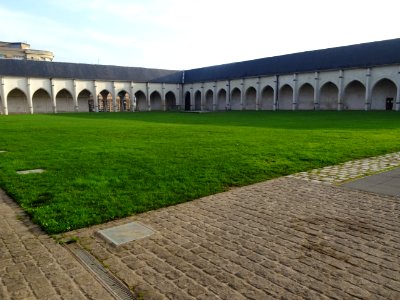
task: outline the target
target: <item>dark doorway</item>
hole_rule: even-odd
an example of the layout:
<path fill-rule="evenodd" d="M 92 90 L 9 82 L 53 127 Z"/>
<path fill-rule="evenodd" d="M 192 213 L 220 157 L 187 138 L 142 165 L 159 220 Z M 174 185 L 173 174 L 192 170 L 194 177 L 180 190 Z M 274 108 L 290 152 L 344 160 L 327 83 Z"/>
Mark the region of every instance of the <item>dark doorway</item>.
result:
<path fill-rule="evenodd" d="M 394 99 L 392 98 L 386 98 L 386 110 L 393 110 L 393 105 Z"/>
<path fill-rule="evenodd" d="M 185 95 L 185 111 L 190 111 L 191 109 L 191 97 L 189 92 L 188 91 Z"/>

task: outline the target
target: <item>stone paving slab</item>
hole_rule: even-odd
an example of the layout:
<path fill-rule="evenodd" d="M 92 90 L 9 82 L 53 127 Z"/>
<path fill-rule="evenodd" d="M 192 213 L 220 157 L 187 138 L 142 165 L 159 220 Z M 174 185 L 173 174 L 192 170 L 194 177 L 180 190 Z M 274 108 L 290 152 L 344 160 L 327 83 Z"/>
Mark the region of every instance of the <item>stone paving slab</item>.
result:
<path fill-rule="evenodd" d="M 353 181 L 343 184 L 343 186 L 356 189 L 387 195 L 395 196 L 400 197 L 400 167 L 390 171 L 383 172 L 375 175 L 373 175 Z"/>
<path fill-rule="evenodd" d="M 0 300 L 22 299 L 26 300 L 37 299 L 69 299 L 73 300 L 86 299 L 114 299 L 96 280 L 93 276 L 84 269 L 63 246 L 59 245 L 50 237 L 33 224 L 21 209 L 1 190 L 0 193 Z"/>
<path fill-rule="evenodd" d="M 197 200 L 70 233 L 80 237 L 79 242 L 103 263 L 118 277 L 145 299 L 366 299 L 400 299 L 400 202 L 398 198 L 361 192 L 331 185 L 321 184 L 293 178 L 284 177 L 238 189 Z M 115 248 L 96 235 L 95 231 L 132 221 L 138 221 L 153 228 L 157 233 L 147 238 L 131 242 Z"/>

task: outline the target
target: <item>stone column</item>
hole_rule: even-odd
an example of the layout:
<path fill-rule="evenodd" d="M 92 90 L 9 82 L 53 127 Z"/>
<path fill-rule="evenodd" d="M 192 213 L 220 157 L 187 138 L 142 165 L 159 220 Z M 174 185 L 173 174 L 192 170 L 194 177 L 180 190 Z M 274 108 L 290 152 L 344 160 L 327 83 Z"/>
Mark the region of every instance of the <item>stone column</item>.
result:
<path fill-rule="evenodd" d="M 226 86 L 227 86 L 226 101 L 226 110 L 230 110 L 231 108 L 231 104 L 230 106 L 231 100 L 231 87 L 230 80 L 228 80 L 228 82 Z"/>
<path fill-rule="evenodd" d="M 339 88 L 338 95 L 337 110 L 339 111 L 343 109 L 343 81 L 344 75 L 343 70 L 340 70 L 339 73 Z"/>
<path fill-rule="evenodd" d="M 134 84 L 135 83 L 131 82 L 130 89 L 131 94 L 130 95 L 131 106 L 131 110 L 133 113 L 136 109 L 136 100 L 134 88 Z"/>
<path fill-rule="evenodd" d="M 148 107 L 148 111 L 151 111 L 151 105 L 149 95 L 149 84 L 147 81 L 146 86 L 146 93 L 145 97 L 146 95 L 146 100 Z"/>
<path fill-rule="evenodd" d="M 204 87 L 204 83 L 202 83 L 201 88 L 201 103 L 200 110 L 203 111 L 204 109 L 205 103 L 203 102 L 205 102 Z"/>
<path fill-rule="evenodd" d="M 113 111 L 116 112 L 117 112 L 117 108 L 116 97 L 117 97 L 116 90 L 115 82 L 113 80 L 112 82 L 112 90 L 113 88 L 112 97 L 112 101 Z"/>
<path fill-rule="evenodd" d="M 27 85 L 27 94 L 28 108 L 28 112 L 29 114 L 33 114 L 33 104 L 32 100 L 31 89 L 30 78 L 28 78 L 26 79 Z"/>
<path fill-rule="evenodd" d="M 76 87 L 76 82 L 74 78 L 73 80 L 73 97 L 74 107 L 74 111 L 77 112 L 79 111 L 78 98 Z"/>
<path fill-rule="evenodd" d="M 396 111 L 400 111 L 400 90 L 399 86 L 400 88 L 400 83 L 398 83 L 397 88 L 397 90 L 395 102 L 395 109 Z"/>
<path fill-rule="evenodd" d="M 314 110 L 319 110 L 320 108 L 320 87 L 319 76 L 319 72 L 315 72 L 315 78 L 314 76 L 315 81 L 314 96 Z"/>
<path fill-rule="evenodd" d="M 212 110 L 215 111 L 217 110 L 217 98 L 218 100 L 217 95 L 217 81 L 215 81 L 213 87 L 213 101 Z"/>
<path fill-rule="evenodd" d="M 167 109 L 166 105 L 165 92 L 165 83 L 162 83 L 161 96 L 162 107 L 163 111 L 166 111 Z"/>
<path fill-rule="evenodd" d="M 1 82 L 0 89 L 0 95 L 2 102 L 2 110 L 4 115 L 8 115 L 8 105 L 7 98 L 5 94 L 5 88 L 4 77 L 0 77 Z"/>
<path fill-rule="evenodd" d="M 276 75 L 275 78 L 274 83 L 275 81 L 274 95 L 273 106 L 273 110 L 275 111 L 279 109 L 279 75 Z"/>
<path fill-rule="evenodd" d="M 298 81 L 297 76 L 299 76 L 295 73 L 294 75 L 293 73 L 293 90 L 292 107 L 292 111 L 297 110 L 298 94 Z"/>
<path fill-rule="evenodd" d="M 53 113 L 57 114 L 57 106 L 56 99 L 55 86 L 52 78 L 50 78 L 50 82 L 51 92 L 52 105 Z"/>
<path fill-rule="evenodd" d="M 246 93 L 245 88 L 245 81 L 243 78 L 240 84 L 241 86 L 241 95 L 240 102 L 241 110 L 245 110 L 246 106 L 245 91 Z"/>
<path fill-rule="evenodd" d="M 371 70 L 369 67 L 366 72 L 366 78 L 365 85 L 366 89 L 365 98 L 365 111 L 367 111 L 371 109 Z"/>
<path fill-rule="evenodd" d="M 260 106 L 260 100 L 261 96 L 260 98 L 261 92 L 261 79 L 262 78 L 258 77 L 258 81 L 256 83 L 257 86 L 256 91 L 256 111 L 258 111 Z"/>
<path fill-rule="evenodd" d="M 195 96 L 193 90 L 194 90 L 193 85 L 192 83 L 192 86 L 190 88 L 190 106 L 189 111 L 191 111 L 195 110 Z M 185 100 L 186 102 L 186 99 Z M 185 104 L 186 106 L 186 103 Z"/>
<path fill-rule="evenodd" d="M 93 86 L 94 96 L 93 94 L 94 106 L 95 112 L 98 113 L 99 111 L 98 96 L 97 85 L 95 79 L 93 82 Z"/>

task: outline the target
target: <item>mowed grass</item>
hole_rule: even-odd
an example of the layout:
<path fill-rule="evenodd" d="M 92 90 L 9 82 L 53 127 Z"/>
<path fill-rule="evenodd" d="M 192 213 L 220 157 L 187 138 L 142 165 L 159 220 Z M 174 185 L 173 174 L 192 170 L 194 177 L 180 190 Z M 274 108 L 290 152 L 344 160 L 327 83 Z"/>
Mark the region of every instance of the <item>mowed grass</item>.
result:
<path fill-rule="evenodd" d="M 400 151 L 400 114 L 396 112 L 311 112 L 233 112 L 200 114 L 178 113 L 118 113 L 39 115 L 20 115 L 0 116 L 0 150 L 9 151 L 0 155 L 0 184 L 43 229 L 50 233 L 58 233 L 194 199 L 227 190 L 231 187 L 246 185 L 280 176 L 359 158 Z M 15 171 L 42 168 L 47 171 L 41 174 L 17 175 Z"/>

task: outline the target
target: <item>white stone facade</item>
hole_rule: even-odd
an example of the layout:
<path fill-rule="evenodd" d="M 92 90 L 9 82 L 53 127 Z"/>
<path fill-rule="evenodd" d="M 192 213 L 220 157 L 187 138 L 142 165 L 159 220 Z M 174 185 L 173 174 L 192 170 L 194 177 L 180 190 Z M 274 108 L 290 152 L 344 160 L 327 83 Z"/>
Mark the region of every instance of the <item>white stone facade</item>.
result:
<path fill-rule="evenodd" d="M 124 81 L 82 80 L 55 78 L 33 78 L 4 76 L 0 77 L 0 101 L 2 114 L 26 113 L 30 114 L 37 113 L 119 111 L 164 111 L 177 109 L 203 111 L 232 110 L 395 110 L 400 111 L 400 65 L 388 65 L 359 69 L 330 70 L 310 73 L 302 73 L 274 76 L 251 77 L 209 82 L 199 82 L 191 84 L 142 83 Z"/>

